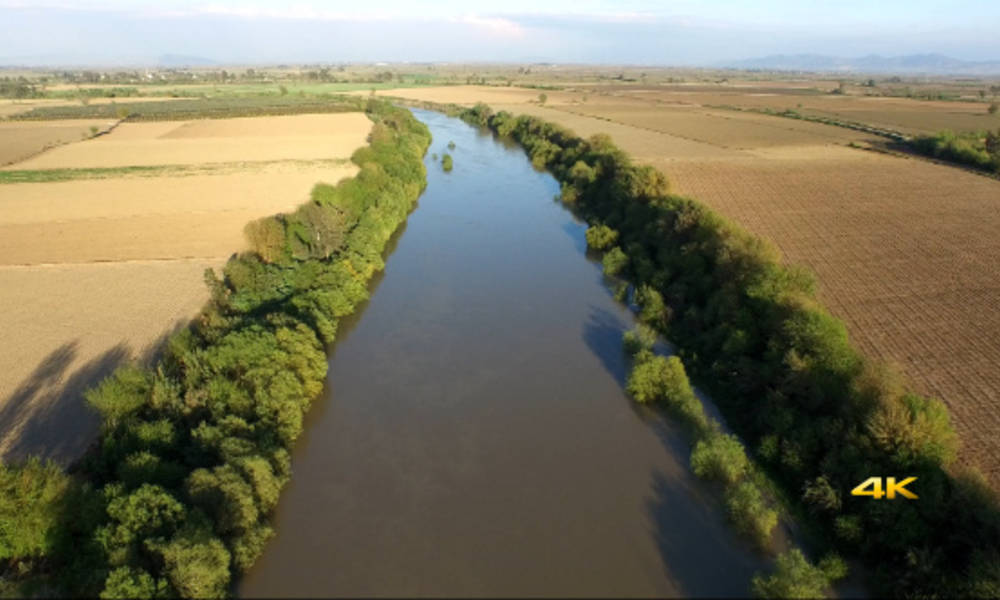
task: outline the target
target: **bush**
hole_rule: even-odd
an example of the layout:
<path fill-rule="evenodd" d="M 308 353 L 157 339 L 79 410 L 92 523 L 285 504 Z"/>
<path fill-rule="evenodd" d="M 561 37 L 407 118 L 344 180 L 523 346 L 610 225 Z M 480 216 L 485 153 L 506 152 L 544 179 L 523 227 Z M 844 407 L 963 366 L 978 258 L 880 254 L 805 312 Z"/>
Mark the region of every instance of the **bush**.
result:
<path fill-rule="evenodd" d="M 642 351 L 651 351 L 656 341 L 657 335 L 653 329 L 641 323 L 632 330 L 628 331 L 623 334 L 623 343 L 626 351 L 631 357 Z"/>
<path fill-rule="evenodd" d="M 69 479 L 56 464 L 31 458 L 21 465 L 5 465 L 0 462 L 0 561 L 12 561 L 46 556 L 52 551 L 59 524 L 63 498 L 70 484 Z"/>
<path fill-rule="evenodd" d="M 446 172 L 452 171 L 453 167 L 453 160 L 450 154 L 445 153 L 442 158 L 441 165 L 442 163 L 442 169 Z"/>
<path fill-rule="evenodd" d="M 793 549 L 777 557 L 775 573 L 767 577 L 755 575 L 752 582 L 753 594 L 759 598 L 821 598 L 826 597 L 829 590 L 830 581 L 821 569 L 811 564 L 798 549 Z"/>
<path fill-rule="evenodd" d="M 681 360 L 677 356 L 666 357 L 653 355 L 647 351 L 641 351 L 636 354 L 635 363 L 626 381 L 626 390 L 637 402 L 645 404 L 662 403 L 683 421 L 685 426 L 692 430 L 698 437 L 712 430 L 702 406 L 691 387 Z"/>
<path fill-rule="evenodd" d="M 605 274 L 612 277 L 618 275 L 625 269 L 628 264 L 628 258 L 622 250 L 618 246 L 614 247 L 605 254 L 602 260 L 603 269 Z"/>
<path fill-rule="evenodd" d="M 753 482 L 746 480 L 728 490 L 726 498 L 726 502 L 729 518 L 739 532 L 745 535 L 750 539 L 760 548 L 767 548 L 769 544 L 773 530 L 778 523 L 778 513 L 767 506 L 759 489 Z"/>
<path fill-rule="evenodd" d="M 605 250 L 613 246 L 616 242 L 618 238 L 618 233 L 605 225 L 590 226 L 586 231 L 585 235 L 588 247 L 597 250 Z"/>
<path fill-rule="evenodd" d="M 741 443 L 732 435 L 718 433 L 701 440 L 697 441 L 691 455 L 690 462 L 695 474 L 703 478 L 719 481 L 727 486 L 731 486 L 741 479 L 748 469 L 749 464 Z"/>

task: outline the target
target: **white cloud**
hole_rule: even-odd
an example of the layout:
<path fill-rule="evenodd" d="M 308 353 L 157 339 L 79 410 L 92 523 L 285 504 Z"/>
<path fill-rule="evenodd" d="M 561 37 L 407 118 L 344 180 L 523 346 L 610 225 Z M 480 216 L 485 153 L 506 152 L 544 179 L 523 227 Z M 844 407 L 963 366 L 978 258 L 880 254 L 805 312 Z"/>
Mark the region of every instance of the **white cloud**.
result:
<path fill-rule="evenodd" d="M 525 34 L 525 29 L 519 24 L 509 19 L 497 17 L 485 17 L 474 15 L 465 15 L 460 17 L 449 19 L 449 21 L 466 25 L 482 29 L 491 34 L 504 37 L 523 37 Z"/>

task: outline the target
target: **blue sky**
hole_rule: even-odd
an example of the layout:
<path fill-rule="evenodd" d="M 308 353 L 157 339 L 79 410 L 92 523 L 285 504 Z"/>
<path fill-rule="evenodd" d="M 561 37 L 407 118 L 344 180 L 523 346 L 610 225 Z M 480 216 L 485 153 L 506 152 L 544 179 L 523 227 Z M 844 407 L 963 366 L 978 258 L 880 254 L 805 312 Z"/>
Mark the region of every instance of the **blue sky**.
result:
<path fill-rule="evenodd" d="M 136 64 L 153 62 L 162 54 L 198 55 L 221 62 L 256 63 L 366 61 L 530 61 L 700 65 L 773 54 L 817 53 L 844 56 L 940 53 L 971 60 L 1000 60 L 1000 1 L 863 0 L 820 1 L 812 0 L 699 1 L 505 0 L 501 2 L 396 0 L 360 2 L 233 0 L 78 0 L 0 0 L 0 63 L 55 64 Z"/>

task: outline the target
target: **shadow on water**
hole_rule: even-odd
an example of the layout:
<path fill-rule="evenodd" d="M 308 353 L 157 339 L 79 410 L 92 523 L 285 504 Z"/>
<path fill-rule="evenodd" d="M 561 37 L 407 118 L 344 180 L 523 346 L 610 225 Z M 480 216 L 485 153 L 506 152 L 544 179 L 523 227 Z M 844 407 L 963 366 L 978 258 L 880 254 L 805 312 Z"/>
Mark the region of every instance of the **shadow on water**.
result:
<path fill-rule="evenodd" d="M 622 335 L 629 329 L 629 325 L 616 315 L 609 311 L 599 307 L 591 306 L 588 318 L 584 325 L 582 337 L 584 342 L 620 386 L 624 389 L 627 373 L 626 357 L 622 347 Z"/>

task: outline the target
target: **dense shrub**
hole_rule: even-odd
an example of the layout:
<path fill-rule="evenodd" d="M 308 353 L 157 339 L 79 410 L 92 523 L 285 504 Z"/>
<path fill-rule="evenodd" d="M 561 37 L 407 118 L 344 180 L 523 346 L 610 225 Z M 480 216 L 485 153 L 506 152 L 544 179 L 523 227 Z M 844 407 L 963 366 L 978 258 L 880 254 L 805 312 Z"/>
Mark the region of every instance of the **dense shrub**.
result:
<path fill-rule="evenodd" d="M 52 551 L 62 498 L 69 484 L 69 479 L 56 464 L 33 458 L 20 465 L 5 465 L 0 462 L 0 561 L 14 561 L 42 557 Z"/>
<path fill-rule="evenodd" d="M 585 236 L 588 246 L 595 250 L 606 250 L 615 244 L 618 238 L 618 233 L 605 225 L 590 226 L 586 231 Z"/>
<path fill-rule="evenodd" d="M 728 486 L 735 484 L 742 478 L 748 468 L 749 464 L 742 445 L 734 436 L 721 433 L 715 433 L 697 441 L 692 452 L 690 460 L 693 471 L 700 477 L 719 481 Z"/>
<path fill-rule="evenodd" d="M 623 334 L 623 342 L 625 350 L 630 356 L 634 356 L 643 351 L 651 351 L 656 341 L 656 332 L 648 326 L 641 323 L 632 330 L 628 331 Z"/>
<path fill-rule="evenodd" d="M 726 496 L 726 504 L 729 516 L 736 529 L 749 538 L 760 548 L 767 548 L 773 531 L 778 521 L 778 512 L 768 506 L 760 489 L 751 481 L 746 480 L 728 489 Z"/>
<path fill-rule="evenodd" d="M 811 279 L 801 270 L 784 266 L 776 249 L 729 223 L 694 200 L 671 194 L 665 180 L 652 169 L 636 166 L 604 134 L 581 139 L 565 129 L 531 116 L 516 117 L 480 106 L 462 116 L 519 142 L 536 164 L 542 163 L 561 183 L 563 198 L 572 198 L 572 208 L 591 225 L 603 225 L 619 233 L 614 248 L 604 256 L 610 271 L 631 282 L 645 312 L 642 319 L 675 342 L 693 374 L 703 381 L 730 424 L 789 498 L 801 498 L 826 544 L 854 554 L 870 566 L 881 592 L 899 595 L 960 595 L 1000 589 L 1000 569 L 991 568 L 1000 554 L 1000 512 L 995 495 L 974 477 L 957 477 L 949 471 L 956 440 L 941 402 L 911 394 L 889 373 L 870 364 L 850 344 L 844 326 L 817 304 Z M 639 350 L 627 390 L 640 402 L 665 402 L 666 361 Z M 845 494 L 872 475 L 917 477 L 918 501 L 878 502 Z M 928 148 L 985 164 L 986 142 L 968 143 L 946 137 Z"/>
<path fill-rule="evenodd" d="M 451 155 L 447 153 L 445 153 L 442 158 L 441 162 L 442 168 L 444 172 L 448 172 L 452 171 L 453 167 L 453 159 Z"/>
<path fill-rule="evenodd" d="M 754 595 L 759 598 L 821 598 L 826 597 L 832 581 L 839 575 L 843 574 L 842 564 L 835 561 L 827 562 L 827 569 L 812 565 L 799 550 L 793 549 L 777 558 L 775 573 L 767 577 L 755 576 L 752 585 Z"/>
<path fill-rule="evenodd" d="M 933 157 L 970 166 L 987 172 L 1000 173 L 1000 153 L 990 145 L 989 141 L 1000 134 L 975 132 L 957 134 L 950 131 L 943 131 L 931 136 L 919 136 L 910 141 L 910 145 L 913 149 L 922 154 Z"/>
<path fill-rule="evenodd" d="M 604 273 L 609 276 L 615 276 L 619 274 L 624 270 L 628 263 L 628 258 L 622 250 L 617 246 L 610 249 L 603 257 L 602 262 Z"/>

